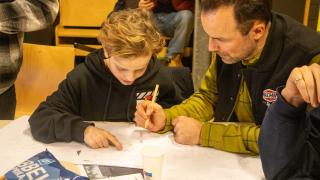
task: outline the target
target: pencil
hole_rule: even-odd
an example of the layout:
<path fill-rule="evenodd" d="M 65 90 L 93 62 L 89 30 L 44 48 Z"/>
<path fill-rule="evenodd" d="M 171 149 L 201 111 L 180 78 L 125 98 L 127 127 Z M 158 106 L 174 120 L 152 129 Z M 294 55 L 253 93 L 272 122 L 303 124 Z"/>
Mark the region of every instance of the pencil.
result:
<path fill-rule="evenodd" d="M 157 94 L 158 94 L 159 84 L 156 84 L 155 88 L 153 92 L 151 103 L 152 104 L 154 104 L 156 100 Z M 146 127 L 147 129 L 150 119 L 150 118 L 148 118 L 145 122 L 145 126 L 144 124 L 146 130 Z"/>

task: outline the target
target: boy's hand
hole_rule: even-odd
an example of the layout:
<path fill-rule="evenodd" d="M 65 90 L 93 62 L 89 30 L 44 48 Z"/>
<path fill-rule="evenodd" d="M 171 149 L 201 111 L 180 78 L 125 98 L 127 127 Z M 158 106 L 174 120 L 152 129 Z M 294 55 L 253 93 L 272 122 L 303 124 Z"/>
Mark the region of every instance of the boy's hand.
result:
<path fill-rule="evenodd" d="M 119 150 L 122 150 L 122 144 L 118 141 L 116 137 L 111 134 L 103 129 L 92 126 L 89 126 L 85 129 L 84 134 L 84 142 L 90 147 L 95 149 L 100 148 L 108 148 L 110 144 L 114 146 Z"/>
<path fill-rule="evenodd" d="M 135 120 L 136 124 L 141 127 L 145 127 L 146 122 L 148 119 L 149 123 L 148 122 L 147 125 L 146 129 L 151 130 L 149 131 L 156 132 L 161 130 L 165 127 L 166 119 L 165 114 L 163 109 L 159 104 L 155 103 L 151 103 L 151 101 L 144 101 L 136 105 Z"/>

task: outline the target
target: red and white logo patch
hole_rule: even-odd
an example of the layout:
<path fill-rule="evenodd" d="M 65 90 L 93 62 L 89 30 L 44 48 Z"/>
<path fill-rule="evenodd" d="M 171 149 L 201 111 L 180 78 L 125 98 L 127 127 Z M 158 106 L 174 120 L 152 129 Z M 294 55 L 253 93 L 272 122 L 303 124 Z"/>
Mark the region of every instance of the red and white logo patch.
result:
<path fill-rule="evenodd" d="M 263 100 L 267 103 L 265 104 L 269 105 L 276 101 L 277 99 L 276 91 L 271 89 L 265 89 L 263 92 Z"/>
<path fill-rule="evenodd" d="M 152 99 L 152 90 L 144 92 L 137 92 L 136 95 L 136 100 L 137 104 L 138 104 L 143 101 L 146 100 Z"/>
<path fill-rule="evenodd" d="M 152 101 L 150 100 L 152 100 L 153 90 L 149 90 L 151 91 L 141 92 L 137 92 L 136 95 L 136 100 L 137 104 L 138 104 L 143 101 L 146 100 Z M 157 95 L 158 97 L 159 92 L 159 90 Z"/>

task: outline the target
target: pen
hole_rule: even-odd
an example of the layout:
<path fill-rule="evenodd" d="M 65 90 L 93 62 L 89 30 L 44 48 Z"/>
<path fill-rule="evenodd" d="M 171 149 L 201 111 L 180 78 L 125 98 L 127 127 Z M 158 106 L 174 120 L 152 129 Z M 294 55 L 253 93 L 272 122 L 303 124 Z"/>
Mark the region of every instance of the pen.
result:
<path fill-rule="evenodd" d="M 156 84 L 155 88 L 153 92 L 151 103 L 152 104 L 155 102 L 157 94 L 158 94 L 159 84 Z M 148 118 L 145 122 L 145 126 L 144 124 L 145 130 L 147 128 L 150 120 L 150 118 Z"/>

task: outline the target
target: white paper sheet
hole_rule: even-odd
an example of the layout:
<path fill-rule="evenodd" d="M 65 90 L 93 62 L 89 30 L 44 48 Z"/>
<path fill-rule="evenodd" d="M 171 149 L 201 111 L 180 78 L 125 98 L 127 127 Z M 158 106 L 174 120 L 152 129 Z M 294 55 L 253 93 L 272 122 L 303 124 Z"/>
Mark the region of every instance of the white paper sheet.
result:
<path fill-rule="evenodd" d="M 263 174 L 259 157 L 245 156 L 221 151 L 210 148 L 183 145 L 175 143 L 171 132 L 163 135 L 152 133 L 140 128 L 135 127 L 134 124 L 125 123 L 97 122 L 96 126 L 107 130 L 117 137 L 124 146 L 123 151 L 118 151 L 113 147 L 102 149 L 91 149 L 85 145 L 76 142 L 66 143 L 62 142 L 49 144 L 45 144 L 34 140 L 31 135 L 29 125 L 27 121 L 28 117 L 23 117 L 0 129 L 0 176 L 15 166 L 47 148 L 58 160 L 70 162 L 77 164 L 97 164 L 122 166 L 142 168 L 142 161 L 140 151 L 145 145 L 159 145 L 166 151 L 165 156 L 162 177 L 162 179 L 167 180 L 185 179 L 188 180 L 199 179 L 203 180 L 222 179 L 240 179 L 251 180 L 263 179 Z"/>

